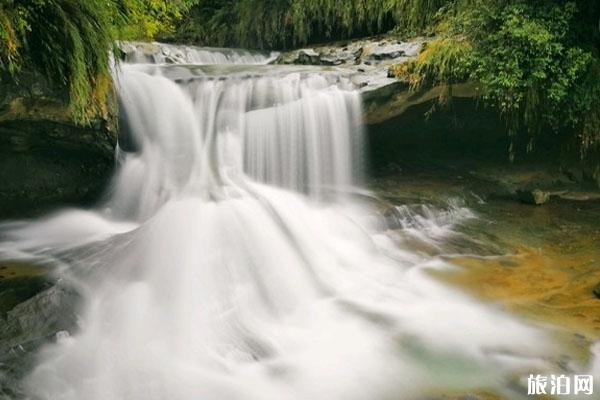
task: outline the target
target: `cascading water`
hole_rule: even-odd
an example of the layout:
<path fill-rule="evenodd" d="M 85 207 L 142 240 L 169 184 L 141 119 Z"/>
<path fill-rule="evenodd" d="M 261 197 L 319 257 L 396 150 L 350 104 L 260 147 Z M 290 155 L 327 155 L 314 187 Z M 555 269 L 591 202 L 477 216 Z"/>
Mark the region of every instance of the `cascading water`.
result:
<path fill-rule="evenodd" d="M 96 400 L 233 399 L 353 400 L 411 399 L 441 390 L 487 387 L 506 388 L 509 380 L 534 368 L 544 368 L 552 345 L 544 333 L 476 303 L 429 277 L 428 270 L 447 267 L 442 261 L 417 252 L 379 229 L 368 206 L 351 199 L 360 178 L 362 142 L 359 95 L 344 79 L 329 71 L 266 68 L 220 76 L 195 72 L 182 79 L 172 77 L 167 66 L 123 65 L 115 75 L 127 125 L 127 145 L 117 149 L 119 167 L 106 199 L 96 211 L 63 211 L 38 222 L 4 224 L 0 255 L 13 258 L 40 257 L 61 261 L 60 277 L 76 287 L 84 299 L 79 331 L 42 350 L 35 370 L 22 383 L 28 396 L 34 399 Z M 435 225 L 446 232 L 460 218 L 473 217 L 467 212 L 456 212 Z M 423 240 L 437 241 L 440 232 L 430 236 L 421 223 L 408 225 Z"/>
<path fill-rule="evenodd" d="M 348 89 L 348 82 L 331 82 L 325 77 L 314 74 L 291 73 L 253 78 L 235 75 L 225 79 L 209 76 L 196 76 L 180 86 L 160 75 L 151 75 L 147 72 L 160 73 L 157 69 L 124 66 L 118 78 L 122 102 L 130 127 L 130 145 L 141 150 L 134 154 L 120 153 L 124 158 L 109 205 L 121 217 L 149 217 L 165 202 L 180 193 L 192 191 L 204 197 L 221 198 L 224 190 L 237 190 L 246 186 L 245 175 L 258 181 L 321 197 L 332 191 L 348 190 L 359 173 L 362 142 L 360 118 L 361 111 L 359 95 Z"/>
<path fill-rule="evenodd" d="M 272 61 L 277 57 L 278 53 L 274 52 L 267 55 L 240 49 L 225 49 L 207 48 L 192 46 L 176 46 L 163 43 L 129 42 L 119 42 L 120 50 L 124 55 L 126 61 L 132 63 L 181 64 L 266 64 Z"/>

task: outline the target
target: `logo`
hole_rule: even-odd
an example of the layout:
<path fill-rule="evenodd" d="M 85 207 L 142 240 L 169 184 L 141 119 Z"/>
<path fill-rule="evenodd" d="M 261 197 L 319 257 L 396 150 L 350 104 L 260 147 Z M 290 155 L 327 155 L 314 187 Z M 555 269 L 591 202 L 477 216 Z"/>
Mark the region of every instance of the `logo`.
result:
<path fill-rule="evenodd" d="M 528 378 L 528 395 L 585 395 L 589 396 L 593 394 L 594 386 L 594 378 L 590 375 L 576 375 L 572 376 L 562 375 L 552 375 L 548 376 L 542 375 L 535 375 L 531 374 Z"/>

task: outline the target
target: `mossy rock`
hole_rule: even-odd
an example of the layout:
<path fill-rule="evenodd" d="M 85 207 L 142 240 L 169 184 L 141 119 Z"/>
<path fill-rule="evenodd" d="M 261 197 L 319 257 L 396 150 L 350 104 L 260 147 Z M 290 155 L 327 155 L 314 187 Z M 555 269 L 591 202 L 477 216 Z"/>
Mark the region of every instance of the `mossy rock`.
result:
<path fill-rule="evenodd" d="M 94 201 L 99 195 L 111 176 L 114 164 L 114 150 L 117 134 L 117 101 L 113 92 L 107 101 L 104 113 L 96 115 L 89 124 L 83 125 L 72 116 L 63 94 L 55 92 L 41 75 L 33 73 L 21 73 L 19 83 L 0 78 L 0 219 L 35 215 L 54 207 L 66 205 L 84 205 Z"/>

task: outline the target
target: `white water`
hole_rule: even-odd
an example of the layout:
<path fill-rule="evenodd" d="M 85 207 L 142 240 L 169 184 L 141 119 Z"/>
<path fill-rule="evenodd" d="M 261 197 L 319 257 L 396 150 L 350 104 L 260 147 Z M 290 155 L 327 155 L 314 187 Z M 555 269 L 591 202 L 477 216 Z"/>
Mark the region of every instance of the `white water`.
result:
<path fill-rule="evenodd" d="M 440 260 L 416 251 L 404 239 L 408 234 L 435 246 L 461 219 L 474 217 L 465 209 L 417 218 L 399 210 L 401 233 L 381 232 L 375 210 L 351 199 L 360 180 L 362 141 L 359 97 L 342 79 L 333 81 L 318 73 L 268 74 L 260 78 L 195 79 L 180 86 L 149 68 L 123 65 L 117 79 L 135 153 L 118 150 L 119 169 L 105 201 L 96 211 L 67 210 L 36 222 L 3 225 L 0 253 L 11 257 L 45 256 L 69 263 L 59 274 L 75 285 L 85 298 L 80 331 L 41 351 L 38 364 L 23 384 L 32 399 L 91 400 L 233 400 L 237 399 L 346 400 L 414 399 L 433 392 L 484 387 L 504 389 L 515 376 L 547 368 L 553 345 L 542 331 L 518 322 L 499 311 L 482 305 L 430 278 L 429 270 L 450 267 Z"/>
<path fill-rule="evenodd" d="M 149 43 L 143 42 L 120 42 L 119 46 L 125 54 L 126 61 L 132 63 L 144 63 L 165 64 L 169 63 L 184 64 L 266 64 L 272 61 L 277 57 L 278 53 L 274 52 L 269 53 L 269 54 L 249 51 L 241 49 L 223 49 L 207 48 L 192 46 L 177 46 L 163 43 L 153 42 Z"/>

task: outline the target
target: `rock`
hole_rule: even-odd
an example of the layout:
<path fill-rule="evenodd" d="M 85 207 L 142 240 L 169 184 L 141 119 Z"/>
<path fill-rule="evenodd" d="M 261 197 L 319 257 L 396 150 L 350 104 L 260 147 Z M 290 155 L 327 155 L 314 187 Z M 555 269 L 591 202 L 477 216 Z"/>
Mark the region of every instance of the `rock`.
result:
<path fill-rule="evenodd" d="M 346 50 L 339 51 L 339 49 L 333 49 L 325 53 L 321 53 L 319 60 L 320 65 L 343 65 L 341 64 L 355 65 L 360 63 L 359 59 L 362 53 L 362 48 L 359 48 L 353 51 L 349 50 L 346 47 Z"/>
<path fill-rule="evenodd" d="M 300 49 L 287 52 L 280 54 L 274 62 L 276 64 L 320 65 L 332 66 L 349 65 L 356 65 L 360 64 L 363 51 L 361 43 L 346 44 L 346 46 L 338 46 L 334 45 Z"/>
<path fill-rule="evenodd" d="M 420 40 L 408 42 L 396 41 L 395 43 L 391 43 L 384 39 L 371 38 L 369 39 L 356 40 L 350 43 L 338 44 L 334 43 L 330 45 L 311 48 L 307 48 L 283 53 L 276 59 L 275 64 L 330 65 L 334 66 L 341 65 L 358 65 L 364 62 L 366 65 L 378 64 L 384 61 L 390 62 L 391 60 L 402 61 L 397 59 L 416 56 L 420 49 Z"/>
<path fill-rule="evenodd" d="M 37 352 L 42 346 L 53 342 L 64 341 L 67 336 L 77 330 L 77 317 L 76 313 L 79 297 L 73 290 L 57 285 L 41 292 L 33 297 L 18 305 L 8 312 L 5 318 L 0 317 L 0 400 L 5 394 L 7 399 L 25 398 L 21 390 L 20 383 L 25 375 L 34 367 L 37 357 Z"/>
<path fill-rule="evenodd" d="M 415 57 L 420 51 L 423 39 L 417 38 L 410 41 L 402 41 L 390 34 L 386 37 L 377 37 L 330 44 L 311 48 L 307 48 L 281 53 L 272 64 L 280 64 L 319 65 L 336 67 L 336 72 L 351 78 L 352 83 L 362 92 L 366 110 L 372 105 L 371 99 L 377 99 L 377 109 L 381 104 L 380 100 L 386 99 L 382 102 L 393 103 L 391 113 L 385 112 L 384 118 L 395 115 L 397 109 L 394 97 L 407 87 L 405 83 L 399 81 L 390 69 L 392 65 L 408 62 L 411 57 Z M 367 120 L 371 112 L 367 111 Z M 401 105 L 400 114 L 404 110 Z M 456 91 L 460 94 L 460 90 Z"/>
<path fill-rule="evenodd" d="M 0 361 L 8 356 L 18 348 L 23 349 L 29 346 L 37 347 L 37 343 L 55 338 L 56 333 L 63 331 L 73 332 L 76 327 L 76 305 L 79 299 L 78 294 L 72 290 L 61 286 L 55 285 L 41 292 L 10 310 L 0 326 Z"/>
<path fill-rule="evenodd" d="M 544 204 L 548 202 L 550 198 L 550 193 L 539 190 L 540 189 L 527 190 L 517 189 L 516 192 L 518 199 L 522 202 L 526 204 L 536 205 L 540 205 Z"/>
<path fill-rule="evenodd" d="M 0 79 L 0 219 L 16 216 L 22 217 L 37 214 L 55 206 L 64 204 L 83 205 L 95 200 L 110 178 L 114 165 L 114 148 L 117 136 L 117 103 L 115 93 L 111 91 L 103 110 L 99 110 L 89 125 L 82 125 L 73 119 L 66 103 L 64 93 L 58 92 L 49 85 L 44 77 L 38 73 L 24 69 L 20 75 L 18 86 L 10 79 Z"/>
<path fill-rule="evenodd" d="M 597 283 L 599 284 L 595 286 L 593 290 L 593 294 L 598 298 L 600 299 L 600 283 Z"/>
<path fill-rule="evenodd" d="M 396 44 L 383 43 L 378 46 L 370 53 L 369 58 L 373 60 L 386 60 L 395 59 L 406 56 L 411 57 L 417 56 L 421 48 L 420 42 L 401 42 Z"/>
<path fill-rule="evenodd" d="M 344 61 L 337 58 L 338 57 L 322 56 L 320 59 L 321 66 L 322 65 L 330 65 L 335 66 L 340 65 L 344 63 Z"/>
<path fill-rule="evenodd" d="M 141 45 L 139 46 L 145 55 L 149 56 L 153 56 L 158 53 L 160 52 L 160 48 L 154 43 L 141 43 Z"/>
<path fill-rule="evenodd" d="M 308 65 L 320 65 L 320 57 L 318 53 L 312 49 L 303 49 L 298 52 L 297 64 Z"/>

